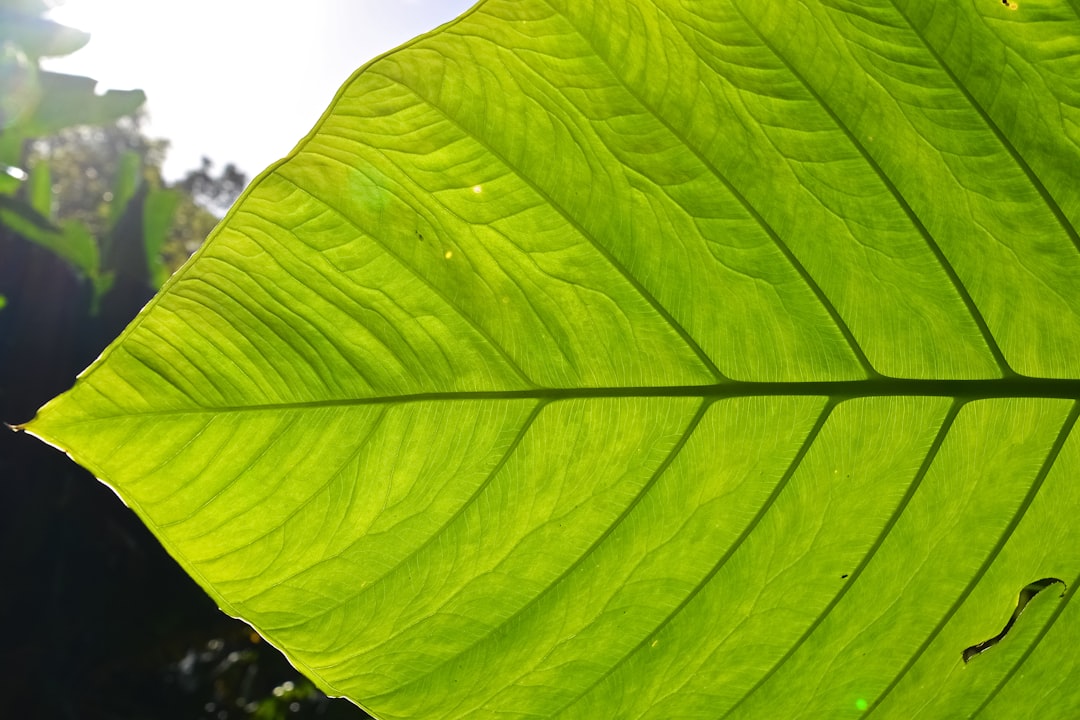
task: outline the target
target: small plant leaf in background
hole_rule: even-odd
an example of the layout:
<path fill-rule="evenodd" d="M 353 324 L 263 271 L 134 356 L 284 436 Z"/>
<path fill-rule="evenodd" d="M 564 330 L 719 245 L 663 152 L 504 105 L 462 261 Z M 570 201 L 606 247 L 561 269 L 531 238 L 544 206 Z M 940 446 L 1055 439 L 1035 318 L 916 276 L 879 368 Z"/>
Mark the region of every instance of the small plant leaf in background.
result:
<path fill-rule="evenodd" d="M 6 2 L 0 6 L 0 43 L 10 43 L 20 48 L 29 56 L 36 60 L 45 57 L 57 57 L 71 54 L 84 47 L 90 39 L 89 33 L 65 26 L 42 16 L 47 7 L 38 3 L 33 3 L 21 8 L 16 3 Z"/>
<path fill-rule="evenodd" d="M 71 264 L 74 268 L 87 277 L 93 280 L 99 273 L 100 258 L 96 241 L 83 224 L 77 221 L 67 221 L 58 226 L 54 224 L 31 205 L 17 198 L 0 196 L 0 223 L 10 228 L 29 241 L 47 248 Z"/>
<path fill-rule="evenodd" d="M 24 133 L 31 136 L 44 136 L 73 125 L 88 124 L 102 125 L 131 114 L 145 103 L 145 93 L 140 90 L 108 90 L 100 95 L 96 93 L 97 81 L 91 78 L 43 71 L 39 74 L 42 96 L 33 116 L 28 121 Z"/>
<path fill-rule="evenodd" d="M 112 189 L 112 196 L 107 207 L 108 217 L 107 227 L 111 231 L 115 229 L 143 180 L 143 173 L 142 162 L 137 152 L 128 150 L 120 156 L 116 177 Z"/>
<path fill-rule="evenodd" d="M 176 190 L 148 189 L 143 205 L 143 224 L 142 233 L 148 265 L 147 276 L 155 287 L 160 287 L 167 280 L 170 273 L 162 258 L 161 254 L 167 240 L 175 218 L 177 209 L 182 199 L 181 194 Z"/>
<path fill-rule="evenodd" d="M 101 257 L 110 255 L 109 237 L 100 242 L 81 221 L 54 222 L 51 172 L 48 163 L 39 160 L 27 172 L 23 171 L 32 141 L 72 126 L 108 124 L 137 111 L 146 101 L 142 90 L 96 92 L 97 82 L 91 78 L 44 71 L 38 65 L 42 57 L 65 55 L 81 49 L 89 40 L 88 34 L 45 19 L 46 4 L 29 0 L 22 2 L 4 2 L 0 7 L 0 169 L 0 228 L 48 249 L 70 263 L 90 284 L 92 314 L 96 314 L 99 303 L 112 284 L 115 274 L 101 268 Z M 115 226 L 131 198 L 142 174 L 138 157 L 126 157 L 117 190 L 124 197 L 110 206 L 110 226 Z M 160 274 L 152 270 L 147 277 Z"/>
<path fill-rule="evenodd" d="M 871 718 L 1068 717 L 1080 708 L 1080 605 L 1073 603 L 1080 576 L 1080 438 L 1076 429 L 1080 398 L 1080 20 L 1076 4 L 1047 0 L 795 1 L 485 0 L 458 20 L 371 63 L 347 82 L 313 133 L 251 185 L 201 250 L 69 392 L 47 404 L 26 429 L 65 450 L 116 490 L 227 613 L 246 619 L 328 693 L 347 696 L 380 718 Z M 1061 590 L 1039 592 L 994 645 L 1024 589 L 1050 577 Z"/>
<path fill-rule="evenodd" d="M 52 206 L 53 202 L 52 179 L 48 163 L 41 162 L 35 164 L 30 170 L 26 189 L 29 202 L 32 208 L 42 217 L 51 220 L 53 216 Z"/>

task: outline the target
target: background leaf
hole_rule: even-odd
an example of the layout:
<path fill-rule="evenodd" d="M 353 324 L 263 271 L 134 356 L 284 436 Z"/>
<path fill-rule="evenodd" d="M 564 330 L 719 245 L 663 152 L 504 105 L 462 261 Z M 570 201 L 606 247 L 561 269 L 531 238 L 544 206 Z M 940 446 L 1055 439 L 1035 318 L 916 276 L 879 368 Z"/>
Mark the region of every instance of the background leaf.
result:
<path fill-rule="evenodd" d="M 25 136 L 35 136 L 49 135 L 69 126 L 89 124 L 102 125 L 133 113 L 145 103 L 145 93 L 140 90 L 109 90 L 100 95 L 95 92 L 97 82 L 91 78 L 43 71 L 38 74 L 41 96 L 33 114 L 19 130 Z"/>
<path fill-rule="evenodd" d="M 161 286 L 167 279 L 170 273 L 168 268 L 161 258 L 161 251 L 165 244 L 172 227 L 177 209 L 182 199 L 181 193 L 173 190 L 149 189 L 143 207 L 143 235 L 148 268 L 148 276 L 156 287 Z"/>
<path fill-rule="evenodd" d="M 323 687 L 386 717 L 898 717 L 1041 716 L 1080 706 L 1076 656 L 1080 444 L 1074 431 L 1080 395 L 1078 120 L 1080 20 L 1073 2 L 711 2 L 487 0 L 454 23 L 366 66 L 345 85 L 314 132 L 252 185 L 205 246 L 71 390 L 45 407 L 27 429 L 66 450 L 116 489 L 226 612 L 245 618 Z M 1040 592 L 1001 643 L 964 665 L 962 651 L 999 633 L 1026 585 L 1049 576 L 1064 579 L 1065 593 Z"/>
<path fill-rule="evenodd" d="M 15 198 L 4 198 L 0 203 L 0 220 L 4 225 L 13 229 L 28 240 L 51 250 L 67 261 L 80 272 L 91 278 L 98 277 L 100 260 L 97 244 L 92 236 L 81 223 L 74 221 L 64 222 L 61 227 L 56 227 L 32 207 Z"/>
<path fill-rule="evenodd" d="M 38 4 L 29 4 L 21 9 L 18 4 L 5 2 L 0 7 L 0 42 L 9 42 L 18 46 L 34 59 L 67 55 L 79 50 L 86 45 L 90 38 L 89 34 L 60 24 L 39 16 L 46 10 Z"/>

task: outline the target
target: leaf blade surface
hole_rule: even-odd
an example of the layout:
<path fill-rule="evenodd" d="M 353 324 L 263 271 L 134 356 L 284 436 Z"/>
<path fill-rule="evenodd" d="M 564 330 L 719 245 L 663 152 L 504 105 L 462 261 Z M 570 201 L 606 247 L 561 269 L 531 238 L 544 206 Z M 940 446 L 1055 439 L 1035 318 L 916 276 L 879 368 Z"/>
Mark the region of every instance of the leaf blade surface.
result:
<path fill-rule="evenodd" d="M 247 619 L 328 691 L 346 695 L 380 717 L 789 717 L 967 715 L 1039 691 L 1019 669 L 1076 637 L 1070 602 L 1080 569 L 1073 514 L 1080 331 L 1078 217 L 1076 117 L 1080 19 L 1064 4 L 795 3 L 484 1 L 457 21 L 366 66 L 345 85 L 313 134 L 254 183 L 198 255 L 70 391 L 45 407 L 27 429 L 64 448 L 116 489 L 227 612 Z M 963 669 L 960 651 L 995 633 L 1020 588 L 1041 577 L 1063 577 L 1068 590 L 1059 605 L 1017 620 L 1016 633 Z"/>

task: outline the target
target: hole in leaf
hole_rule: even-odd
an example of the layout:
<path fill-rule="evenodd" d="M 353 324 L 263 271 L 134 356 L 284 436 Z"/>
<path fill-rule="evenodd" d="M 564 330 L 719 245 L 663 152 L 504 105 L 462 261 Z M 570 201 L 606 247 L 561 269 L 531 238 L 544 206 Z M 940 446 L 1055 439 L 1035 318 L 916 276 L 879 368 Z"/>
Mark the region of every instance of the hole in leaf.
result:
<path fill-rule="evenodd" d="M 1020 592 L 1017 605 L 1001 632 L 989 639 L 965 649 L 962 654 L 963 661 L 967 663 L 974 657 L 984 652 L 999 643 L 1010 630 L 1022 612 L 1034 597 L 1049 586 L 1059 583 L 1065 588 L 1065 583 L 1057 578 L 1044 578 L 1031 583 L 1024 587 Z"/>

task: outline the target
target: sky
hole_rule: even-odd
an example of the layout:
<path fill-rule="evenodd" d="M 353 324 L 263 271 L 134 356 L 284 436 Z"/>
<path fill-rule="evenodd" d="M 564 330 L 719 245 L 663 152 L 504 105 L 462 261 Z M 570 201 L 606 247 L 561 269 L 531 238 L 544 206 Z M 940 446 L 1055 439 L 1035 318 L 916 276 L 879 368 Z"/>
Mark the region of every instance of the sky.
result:
<path fill-rule="evenodd" d="M 51 11 L 52 19 L 91 33 L 89 45 L 70 56 L 44 62 L 48 70 L 89 76 L 99 81 L 98 90 L 142 88 L 146 93 L 150 122 L 144 129 L 149 136 L 168 139 L 171 145 L 164 169 L 165 178 L 173 181 L 197 166 L 204 154 L 219 168 L 231 161 L 252 178 L 291 149 L 309 132 L 347 78 L 365 62 L 458 16 L 474 4 L 474 0 L 192 0 L 180 3 L 151 0 L 68 0 Z"/>

